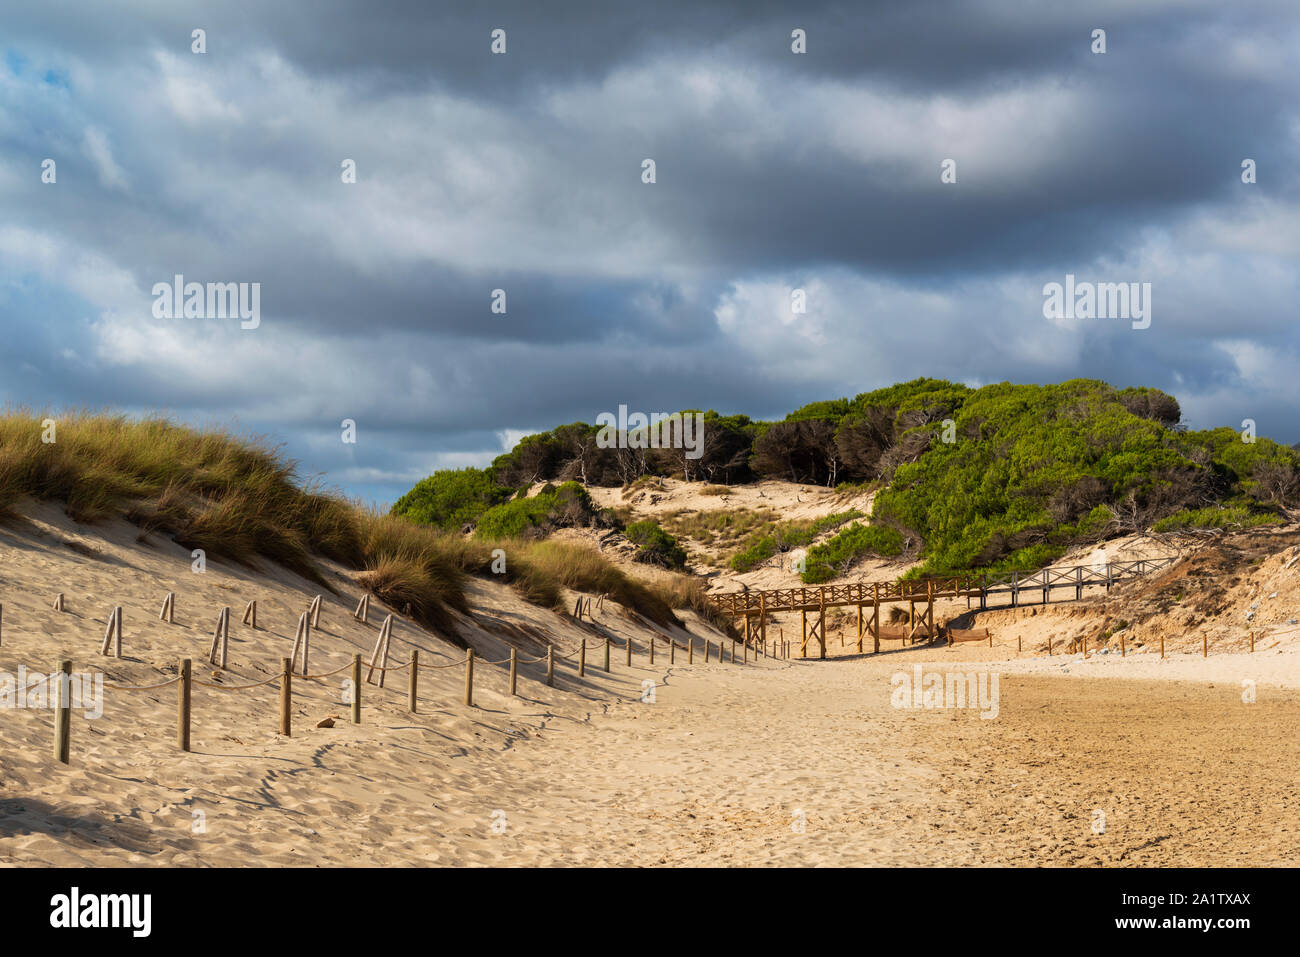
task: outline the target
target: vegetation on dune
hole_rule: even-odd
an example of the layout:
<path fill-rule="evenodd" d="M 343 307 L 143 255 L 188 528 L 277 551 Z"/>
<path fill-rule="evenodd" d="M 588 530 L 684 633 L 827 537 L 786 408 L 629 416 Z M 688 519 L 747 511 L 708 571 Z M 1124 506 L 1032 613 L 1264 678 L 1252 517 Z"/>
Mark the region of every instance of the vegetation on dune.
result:
<path fill-rule="evenodd" d="M 858 510 L 849 510 L 812 520 L 779 522 L 750 537 L 739 552 L 730 559 L 730 567 L 737 572 L 749 571 L 781 552 L 811 544 L 817 537 L 863 516 Z"/>
<path fill-rule="evenodd" d="M 1069 546 L 1123 534 L 1145 532 L 1163 519 L 1182 514 L 1190 528 L 1201 509 L 1213 509 L 1217 525 L 1258 523 L 1295 496 L 1291 485 L 1300 468 L 1298 454 L 1263 437 L 1248 443 L 1230 429 L 1191 433 L 1177 428 L 1177 402 L 1153 390 L 1117 390 L 1097 381 L 1077 380 L 1050 386 L 995 385 L 972 391 L 953 414 L 957 442 L 943 442 L 936 427 L 926 453 L 898 466 L 890 483 L 875 499 L 874 522 L 909 531 L 925 563 L 912 574 L 952 574 L 978 568 L 995 571 L 1038 567 L 1060 556 Z"/>
<path fill-rule="evenodd" d="M 314 553 L 356 568 L 364 555 L 362 529 L 351 503 L 298 482 L 295 466 L 261 438 L 220 431 L 199 432 L 162 419 L 133 420 L 125 416 L 79 412 L 63 415 L 10 410 L 0 414 L 0 508 L 10 508 L 25 497 L 62 502 L 71 518 L 90 523 L 123 511 L 145 531 L 170 533 L 184 547 L 204 549 L 207 554 L 246 564 L 260 558 L 270 559 L 316 582 L 322 581 L 312 557 Z"/>
<path fill-rule="evenodd" d="M 598 524 L 597 510 L 585 488 L 577 482 L 566 482 L 558 486 L 546 486 L 534 496 L 517 498 L 487 510 L 479 517 L 475 533 L 481 537 L 500 538 L 538 537 L 556 528 Z"/>
<path fill-rule="evenodd" d="M 596 428 L 579 422 L 526 438 L 486 470 L 502 488 L 551 479 L 636 489 L 664 476 L 731 485 L 767 478 L 878 491 L 871 521 L 851 526 L 810 551 L 806 582 L 824 581 L 848 570 L 864 555 L 918 557 L 922 562 L 912 575 L 1031 569 L 1056 559 L 1070 547 L 1128 533 L 1229 529 L 1276 523 L 1300 500 L 1300 454 L 1263 437 L 1249 441 L 1228 427 L 1195 433 L 1181 427 L 1178 401 L 1160 390 L 1142 387 L 1117 389 L 1096 380 L 1075 380 L 1054 385 L 995 384 L 976 389 L 938 379 L 917 379 L 855 396 L 811 403 L 772 423 L 707 412 L 701 457 L 689 461 L 680 449 L 599 448 Z M 743 571 L 793 545 L 811 542 L 794 523 L 753 527 L 731 567 Z M 723 535 L 702 526 L 716 519 L 675 515 L 663 519 L 668 533 L 710 541 Z"/>
<path fill-rule="evenodd" d="M 483 516 L 506 506 L 474 470 L 438 475 L 404 498 L 404 509 L 421 512 L 430 522 L 421 525 L 399 514 L 380 514 L 299 480 L 295 464 L 263 439 L 223 430 L 198 431 L 163 419 L 85 412 L 58 414 L 13 410 L 0 414 L 0 508 L 12 515 L 24 498 L 61 502 L 69 515 L 82 523 L 123 515 L 147 533 L 171 535 L 180 545 L 248 566 L 264 560 L 277 563 L 328 589 L 318 561 L 326 558 L 358 572 L 358 582 L 388 606 L 410 612 L 422 625 L 447 632 L 452 610 L 467 611 L 466 578 L 470 575 L 509 581 L 530 601 L 561 609 L 561 587 L 605 594 L 660 625 L 679 624 L 668 600 L 678 591 L 689 598 L 690 585 L 648 585 L 629 579 L 598 552 L 581 546 L 494 536 L 499 531 L 539 529 L 543 523 L 594 516 L 589 498 L 580 485 L 561 486 L 547 491 L 547 513 L 499 511 L 488 524 L 490 532 L 470 537 L 458 532 L 466 515 L 484 505 Z M 498 577 L 492 569 L 497 547 L 506 550 L 506 571 Z M 457 488 L 471 492 L 466 503 L 457 502 Z M 691 599 L 705 612 L 700 594 Z"/>
<path fill-rule="evenodd" d="M 446 470 L 437 472 L 419 482 L 392 506 L 392 513 L 405 517 L 416 523 L 452 530 L 458 530 L 477 521 L 484 512 L 508 500 L 511 496 L 511 490 L 496 484 L 491 473 L 485 469 L 466 468 L 458 470 Z"/>
<path fill-rule="evenodd" d="M 651 520 L 644 520 L 628 525 L 624 530 L 624 535 L 629 541 L 638 546 L 637 560 L 669 568 L 681 569 L 685 567 L 687 556 L 686 552 L 675 539 L 661 528 L 658 523 Z"/>
<path fill-rule="evenodd" d="M 865 555 L 891 557 L 899 555 L 903 549 L 903 537 L 897 530 L 887 526 L 862 524 L 855 521 L 851 526 L 829 540 L 810 549 L 806 557 L 805 568 L 802 578 L 805 583 L 814 584 L 826 582 L 848 570 L 855 561 Z"/>

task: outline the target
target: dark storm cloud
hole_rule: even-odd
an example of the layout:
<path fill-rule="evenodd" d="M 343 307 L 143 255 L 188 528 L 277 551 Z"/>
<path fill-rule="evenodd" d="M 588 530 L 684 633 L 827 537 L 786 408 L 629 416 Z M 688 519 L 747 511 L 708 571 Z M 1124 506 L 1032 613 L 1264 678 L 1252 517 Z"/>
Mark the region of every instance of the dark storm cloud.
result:
<path fill-rule="evenodd" d="M 377 3 L 83 4 L 53 0 L 6 10 L 0 53 L 0 317 L 11 337 L 0 353 L 8 400 L 169 409 L 190 420 L 235 419 L 284 439 L 309 471 L 327 470 L 353 489 L 389 499 L 429 468 L 487 459 L 514 435 L 615 409 L 705 407 L 773 416 L 805 402 L 924 374 L 972 382 L 1097 377 L 1176 391 L 1201 425 L 1254 404 L 1275 421 L 1292 395 L 1271 366 L 1300 356 L 1296 330 L 1300 128 L 1295 102 L 1300 14 L 1288 2 L 1025 4 L 1008 0 L 938 3 Z M 1155 320 L 1150 330 L 1045 323 L 1040 288 L 1068 273 L 1155 284 Z M 254 333 L 206 320 L 152 320 L 149 289 L 178 273 L 193 281 L 260 281 L 264 324 Z M 793 285 L 813 290 L 808 318 L 794 321 L 787 300 Z M 363 439 L 354 449 L 337 442 L 340 418 L 357 418 Z M 41 185 L 36 168 L 44 156 L 59 158 L 59 185 Z M 1260 162 L 1260 184 L 1243 186 L 1238 165 L 1248 155 Z M 507 29 L 509 54 L 489 55 L 489 30 Z M 956 159 L 958 184 L 939 183 L 939 162 Z M 208 54 L 189 54 L 193 28 L 207 30 Z M 343 158 L 357 160 L 358 184 L 338 182 Z M 790 30 L 807 30 L 808 54 L 790 53 Z M 1088 51 L 1093 28 L 1107 29 L 1107 54 Z M 494 288 L 507 290 L 508 314 L 488 310 Z M 645 157 L 658 164 L 653 187 L 639 181 Z"/>

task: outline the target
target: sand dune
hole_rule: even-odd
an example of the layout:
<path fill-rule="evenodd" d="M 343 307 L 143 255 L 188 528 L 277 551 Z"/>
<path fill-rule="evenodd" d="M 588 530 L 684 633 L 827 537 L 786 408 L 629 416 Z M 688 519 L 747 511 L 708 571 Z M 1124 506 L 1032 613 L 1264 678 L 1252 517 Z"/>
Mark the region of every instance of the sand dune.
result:
<path fill-rule="evenodd" d="M 606 676 L 597 650 L 583 682 L 566 661 L 552 689 L 530 665 L 511 699 L 502 667 L 480 665 L 473 709 L 461 704 L 460 648 L 403 620 L 395 631 L 393 661 L 402 664 L 415 646 L 429 664 L 454 664 L 423 679 L 419 714 L 407 713 L 402 673 L 383 690 L 364 687 L 362 725 L 349 724 L 340 681 L 297 682 L 292 738 L 277 735 L 276 690 L 195 690 L 193 754 L 174 746 L 175 690 L 108 693 L 102 719 L 73 718 L 71 765 L 51 760 L 52 713 L 38 710 L 0 712 L 0 863 L 74 865 L 932 865 L 947 864 L 1268 865 L 1293 863 L 1300 818 L 1292 781 L 1300 750 L 1300 692 L 1294 653 L 1189 657 L 1008 657 L 1006 645 L 894 648 L 878 656 L 859 656 L 833 642 L 830 661 L 669 662 L 662 648 L 652 668 L 640 649 L 630 670 L 619 652 Z M 181 655 L 191 655 L 203 680 L 245 684 L 273 675 L 292 642 L 294 622 L 318 588 L 274 568 L 257 572 L 211 564 L 204 575 L 191 573 L 188 553 L 167 541 L 139 542 L 133 525 L 75 526 L 58 510 L 36 508 L 30 525 L 0 530 L 4 623 L 0 668 L 45 667 L 63 656 L 135 685 L 167 679 Z M 608 604 L 589 625 L 529 605 L 504 586 L 476 582 L 458 632 L 486 659 L 502 658 L 512 644 L 533 655 L 548 633 L 567 654 L 597 628 L 643 643 L 648 628 Z M 975 709 L 899 709 L 891 699 L 895 676 L 924 668 L 1000 675 L 998 717 L 988 721 Z M 350 617 L 358 592 L 336 568 L 338 596 L 326 595 L 310 670 L 331 670 L 372 647 L 380 615 L 364 626 Z M 229 674 L 199 665 L 221 604 L 233 608 Z M 124 659 L 96 656 L 108 612 L 115 603 L 125 608 Z M 239 614 L 248 598 L 259 599 L 259 632 L 240 625 Z M 177 593 L 177 624 L 155 617 L 166 591 Z M 1244 676 L 1258 685 L 1254 703 L 1242 701 Z M 56 590 L 66 593 L 66 612 L 49 608 Z"/>

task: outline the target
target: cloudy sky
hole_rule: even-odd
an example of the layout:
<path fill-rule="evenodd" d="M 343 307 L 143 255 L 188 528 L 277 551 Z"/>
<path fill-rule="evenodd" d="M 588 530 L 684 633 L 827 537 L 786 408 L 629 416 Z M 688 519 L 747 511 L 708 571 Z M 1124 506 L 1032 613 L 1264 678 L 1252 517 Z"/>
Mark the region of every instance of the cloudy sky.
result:
<path fill-rule="evenodd" d="M 1256 420 L 1260 434 L 1300 441 L 1300 7 L 1294 0 L 896 3 L 736 0 L 448 3 L 134 0 L 113 5 L 44 0 L 0 11 L 0 388 L 7 403 L 39 407 L 106 406 L 265 433 L 326 482 L 366 499 L 387 503 L 432 469 L 485 463 L 525 433 L 627 407 L 648 412 L 693 407 L 776 418 L 798 405 L 925 375 L 977 384 L 1093 377 L 1174 392 L 1194 428 Z M 1152 322 L 1044 319 L 1043 286 L 1070 273 L 1082 281 L 1152 283 Z M 260 326 L 222 318 L 154 318 L 152 287 L 181 273 L 188 281 L 261 283 Z M 357 444 L 340 441 L 342 419 L 356 420 Z M 491 312 L 492 290 L 506 290 L 506 314 Z M 1242 183 L 1242 160 L 1256 161 L 1257 183 Z M 806 54 L 791 52 L 793 30 L 806 31 Z M 206 53 L 192 52 L 192 30 L 206 30 Z M 955 160 L 956 183 L 941 183 L 941 163 Z M 493 29 L 505 30 L 506 53 L 491 52 Z M 806 313 L 791 310 L 793 289 L 806 291 Z M 41 182 L 44 160 L 55 160 L 55 183 Z M 655 183 L 642 182 L 643 160 L 655 160 Z M 346 159 L 356 161 L 356 184 L 342 182 Z M 1106 53 L 1091 52 L 1097 28 L 1105 30 Z"/>

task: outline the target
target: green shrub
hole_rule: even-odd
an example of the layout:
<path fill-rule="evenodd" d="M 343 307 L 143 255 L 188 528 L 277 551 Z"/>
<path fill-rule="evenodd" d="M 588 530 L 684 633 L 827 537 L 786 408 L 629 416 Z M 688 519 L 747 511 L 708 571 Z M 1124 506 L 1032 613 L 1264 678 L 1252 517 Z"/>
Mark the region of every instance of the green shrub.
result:
<path fill-rule="evenodd" d="M 1240 505 L 1228 507 L 1220 507 L 1216 506 L 1193 510 L 1183 510 L 1156 522 L 1153 527 L 1156 532 L 1172 532 L 1195 529 L 1230 528 L 1234 527 L 1245 528 L 1282 524 L 1282 519 L 1274 514 L 1252 512 L 1250 508 Z"/>
<path fill-rule="evenodd" d="M 862 516 L 858 510 L 850 510 L 829 515 L 810 521 L 793 521 L 777 523 L 768 531 L 753 535 L 741 550 L 730 560 L 730 567 L 737 572 L 748 571 L 771 558 L 779 552 L 808 545 L 821 535 Z"/>
<path fill-rule="evenodd" d="M 826 582 L 845 571 L 852 562 L 865 555 L 872 554 L 888 557 L 896 556 L 901 553 L 903 546 L 903 536 L 895 529 L 887 526 L 867 525 L 856 522 L 825 542 L 810 549 L 806 557 L 806 564 L 802 579 L 806 584 L 816 584 Z"/>
<path fill-rule="evenodd" d="M 512 490 L 495 484 L 489 471 L 475 468 L 467 468 L 459 470 L 444 470 L 435 472 L 419 482 L 392 506 L 392 514 L 406 518 L 416 523 L 451 530 L 458 530 L 465 525 L 476 522 L 485 511 L 509 499 Z"/>
<path fill-rule="evenodd" d="M 476 535 L 486 538 L 516 538 L 528 535 L 539 535 L 558 527 L 574 527 L 592 523 L 596 518 L 596 511 L 588 493 L 579 482 L 566 482 L 558 486 L 547 485 L 536 496 L 515 499 L 490 508 L 480 516 L 476 529 Z"/>
<path fill-rule="evenodd" d="M 677 541 L 652 520 L 644 520 L 628 525 L 624 532 L 628 540 L 639 546 L 636 560 L 668 568 L 681 569 L 685 567 L 687 554 Z"/>

